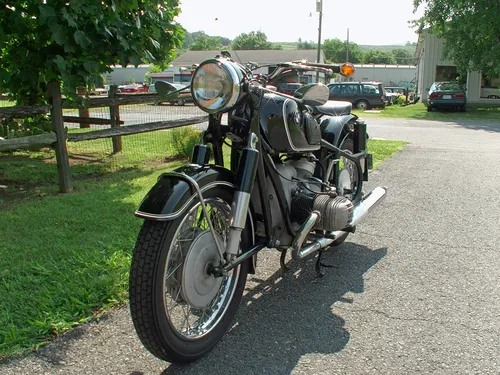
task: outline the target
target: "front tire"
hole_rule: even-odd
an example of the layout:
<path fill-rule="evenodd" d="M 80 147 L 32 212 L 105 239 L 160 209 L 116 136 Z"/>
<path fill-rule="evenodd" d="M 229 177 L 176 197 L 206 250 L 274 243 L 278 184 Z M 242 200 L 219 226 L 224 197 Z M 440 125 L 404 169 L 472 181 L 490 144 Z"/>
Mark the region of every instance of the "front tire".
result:
<path fill-rule="evenodd" d="M 194 201 L 184 215 L 174 221 L 162 222 L 145 221 L 136 244 L 132 261 L 130 276 L 130 311 L 137 334 L 146 348 L 158 358 L 171 362 L 190 362 L 202 356 L 212 349 L 228 329 L 240 303 L 246 281 L 248 269 L 247 262 L 229 272 L 227 276 L 216 278 L 207 273 L 209 266 L 221 261 L 217 251 L 206 243 L 214 240 L 208 228 L 208 219 L 202 214 L 200 202 Z M 226 243 L 227 239 L 233 192 L 220 187 L 214 187 L 203 194 L 210 220 L 222 243 Z M 243 231 L 241 247 L 249 245 L 248 231 Z M 208 290 L 209 302 L 203 301 L 204 295 L 197 290 Z"/>

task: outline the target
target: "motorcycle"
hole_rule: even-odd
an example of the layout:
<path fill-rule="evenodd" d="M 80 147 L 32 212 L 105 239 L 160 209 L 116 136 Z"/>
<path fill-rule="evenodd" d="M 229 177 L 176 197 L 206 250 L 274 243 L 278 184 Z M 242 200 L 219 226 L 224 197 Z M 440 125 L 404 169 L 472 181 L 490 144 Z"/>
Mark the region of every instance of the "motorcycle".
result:
<path fill-rule="evenodd" d="M 144 346 L 158 358 L 171 362 L 190 362 L 206 354 L 223 336 L 235 315 L 242 296 L 248 273 L 255 274 L 257 254 L 264 248 L 274 248 L 281 252 L 280 265 L 286 270 L 285 256 L 289 250 L 294 261 L 317 255 L 316 270 L 319 277 L 324 274 L 321 258 L 324 251 L 341 243 L 386 195 L 387 189 L 379 186 L 364 196 L 362 188 L 372 164 L 367 148 L 366 123 L 351 113 L 352 105 L 346 102 L 328 102 L 329 90 L 323 83 L 305 84 L 291 96 L 273 90 L 282 82 L 295 82 L 305 73 L 353 75 L 354 69 L 350 64 L 331 65 L 300 61 L 279 63 L 270 75 L 258 75 L 253 72 L 262 67 L 251 63 L 244 66 L 232 60 L 229 53 L 224 52 L 218 56 L 203 62 L 194 71 L 190 88 L 194 103 L 209 115 L 208 125 L 193 153 L 191 163 L 161 175 L 135 212 L 136 217 L 145 219 L 135 246 L 130 273 L 130 310 L 135 329 Z M 230 149 L 229 168 L 224 166 L 224 150 Z M 227 126 L 221 122 L 224 113 L 228 115 Z"/>

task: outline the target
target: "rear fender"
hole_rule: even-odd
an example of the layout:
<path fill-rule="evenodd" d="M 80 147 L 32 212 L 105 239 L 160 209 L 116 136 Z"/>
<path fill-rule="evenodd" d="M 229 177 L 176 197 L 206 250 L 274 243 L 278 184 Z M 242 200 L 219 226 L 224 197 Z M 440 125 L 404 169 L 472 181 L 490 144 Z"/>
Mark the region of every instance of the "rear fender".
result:
<path fill-rule="evenodd" d="M 324 116 L 320 124 L 323 139 L 336 146 L 339 147 L 341 142 L 343 138 L 343 134 L 347 133 L 348 129 L 345 129 L 347 124 L 352 120 L 359 118 L 355 115 L 351 114 L 350 115 L 338 116 Z"/>

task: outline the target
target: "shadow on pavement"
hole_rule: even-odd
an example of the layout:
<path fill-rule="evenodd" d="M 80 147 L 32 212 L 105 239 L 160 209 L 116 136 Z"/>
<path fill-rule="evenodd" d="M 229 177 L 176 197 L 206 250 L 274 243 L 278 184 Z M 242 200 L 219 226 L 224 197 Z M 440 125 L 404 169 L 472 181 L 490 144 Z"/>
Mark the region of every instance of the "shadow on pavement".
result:
<path fill-rule="evenodd" d="M 171 365 L 161 374 L 200 374 L 210 368 L 218 368 L 218 374 L 253 374 L 270 373 L 289 374 L 295 367 L 302 356 L 309 354 L 335 354 L 344 349 L 350 340 L 350 335 L 344 326 L 344 320 L 332 312 L 334 303 L 349 303 L 346 293 L 362 293 L 364 289 L 364 274 L 387 254 L 387 248 L 373 250 L 368 247 L 345 242 L 337 251 L 325 254 L 324 261 L 339 267 L 328 269 L 325 277 L 317 279 L 314 270 L 315 258 L 304 262 L 289 262 L 290 269 L 286 274 L 279 270 L 265 280 L 256 279 L 250 280 L 247 285 L 248 292 L 243 298 L 232 329 L 223 338 L 213 351 L 194 363 L 186 366 Z"/>

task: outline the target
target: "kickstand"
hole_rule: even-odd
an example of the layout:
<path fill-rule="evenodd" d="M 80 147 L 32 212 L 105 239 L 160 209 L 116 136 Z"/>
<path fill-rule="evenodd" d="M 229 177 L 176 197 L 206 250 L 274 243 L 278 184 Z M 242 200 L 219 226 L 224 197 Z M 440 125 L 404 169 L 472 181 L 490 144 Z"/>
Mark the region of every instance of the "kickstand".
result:
<path fill-rule="evenodd" d="M 326 273 L 322 271 L 322 267 L 327 268 L 338 268 L 338 266 L 326 264 L 321 261 L 323 253 L 321 250 L 318 254 L 317 259 L 315 266 L 315 268 L 317 275 L 318 278 L 325 276 Z"/>
<path fill-rule="evenodd" d="M 285 260 L 287 252 L 286 248 L 285 250 L 282 251 L 280 257 L 280 263 L 281 269 L 285 272 L 289 271 L 289 267 L 285 265 Z"/>

